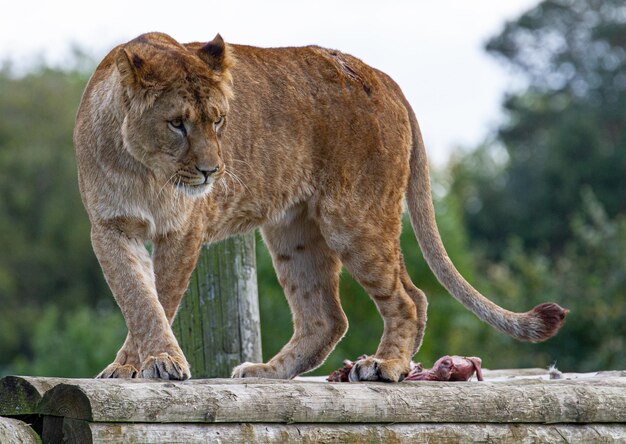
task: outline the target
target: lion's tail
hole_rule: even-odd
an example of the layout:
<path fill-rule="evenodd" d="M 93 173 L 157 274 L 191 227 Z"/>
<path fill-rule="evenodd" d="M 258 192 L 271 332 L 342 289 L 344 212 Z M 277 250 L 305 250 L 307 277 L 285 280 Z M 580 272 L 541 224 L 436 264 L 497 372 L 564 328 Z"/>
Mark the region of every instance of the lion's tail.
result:
<path fill-rule="evenodd" d="M 545 340 L 556 334 L 561 326 L 568 311 L 554 303 L 543 303 L 525 313 L 518 313 L 505 310 L 489 300 L 472 287 L 461 275 L 449 258 L 443 245 L 436 223 L 429 179 L 429 169 L 421 133 L 416 119 L 410 105 L 405 102 L 408 108 L 413 136 L 413 143 L 410 164 L 410 174 L 407 195 L 408 208 L 413 228 L 427 263 L 441 284 L 460 302 L 482 320 L 497 329 L 519 340 L 536 342 Z"/>

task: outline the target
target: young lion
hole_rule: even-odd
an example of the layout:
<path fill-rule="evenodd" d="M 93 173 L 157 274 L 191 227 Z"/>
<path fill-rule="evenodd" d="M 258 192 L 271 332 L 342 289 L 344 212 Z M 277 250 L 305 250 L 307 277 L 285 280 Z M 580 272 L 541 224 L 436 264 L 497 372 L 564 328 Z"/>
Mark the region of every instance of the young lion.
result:
<path fill-rule="evenodd" d="M 342 263 L 367 291 L 384 319 L 384 333 L 375 355 L 355 363 L 351 380 L 399 381 L 408 373 L 410 359 L 420 346 L 425 329 L 427 300 L 423 292 L 414 286 L 405 269 L 399 243 L 403 196 L 407 201 L 412 224 L 426 260 L 438 279 L 461 303 L 490 325 L 520 340 L 542 341 L 557 333 L 567 311 L 555 304 L 543 304 L 526 313 L 508 312 L 483 297 L 461 277 L 446 254 L 435 223 L 425 151 L 415 116 L 398 86 L 388 76 L 341 52 L 316 47 L 269 49 L 226 44 L 219 35 L 211 42 L 182 45 L 167 35 L 150 32 L 112 50 L 99 65 L 86 88 L 78 113 L 74 137 L 82 198 L 92 225 L 91 240 L 107 281 L 124 315 L 129 333 L 115 360 L 98 375 L 102 378 L 142 377 L 183 380 L 190 377 L 190 369 L 170 327 L 203 243 L 215 241 L 260 227 L 293 314 L 294 336 L 269 363 L 243 363 L 234 369 L 233 377 L 290 378 L 318 367 L 346 332 L 347 320 L 339 302 L 338 281 Z M 143 246 L 146 239 L 154 243 L 152 258 Z"/>

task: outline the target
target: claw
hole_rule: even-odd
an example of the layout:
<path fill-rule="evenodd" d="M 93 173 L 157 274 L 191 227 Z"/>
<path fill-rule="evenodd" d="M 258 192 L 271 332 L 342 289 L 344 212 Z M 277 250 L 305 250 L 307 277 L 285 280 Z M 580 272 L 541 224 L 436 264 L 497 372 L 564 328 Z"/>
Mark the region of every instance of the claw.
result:
<path fill-rule="evenodd" d="M 95 377 L 99 379 L 118 378 L 125 378 L 123 379 L 137 378 L 139 373 L 136 367 L 132 365 L 128 364 L 123 365 L 116 363 L 112 363 Z"/>
<path fill-rule="evenodd" d="M 408 372 L 408 365 L 401 360 L 397 359 L 386 360 L 373 357 L 365 357 L 367 358 L 357 360 L 350 371 L 349 378 L 349 382 L 365 381 L 398 382 L 404 378 Z"/>
<path fill-rule="evenodd" d="M 161 353 L 156 356 L 150 356 L 144 360 L 140 373 L 142 378 L 153 378 L 167 380 L 185 380 L 191 377 L 188 364 L 182 358 L 165 353 Z"/>

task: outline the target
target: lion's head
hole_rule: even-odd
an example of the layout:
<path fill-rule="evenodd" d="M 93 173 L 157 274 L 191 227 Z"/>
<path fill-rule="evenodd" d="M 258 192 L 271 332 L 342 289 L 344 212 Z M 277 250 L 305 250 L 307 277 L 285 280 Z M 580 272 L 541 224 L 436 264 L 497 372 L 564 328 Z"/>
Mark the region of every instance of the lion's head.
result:
<path fill-rule="evenodd" d="M 124 148 L 138 161 L 150 170 L 161 184 L 170 183 L 190 195 L 201 195 L 209 190 L 213 182 L 224 174 L 224 164 L 219 140 L 226 124 L 231 82 L 229 70 L 232 61 L 222 38 L 218 35 L 209 43 L 186 48 L 167 35 L 158 33 L 149 33 L 141 36 L 118 48 L 116 64 L 123 90 L 124 115 L 122 129 Z"/>

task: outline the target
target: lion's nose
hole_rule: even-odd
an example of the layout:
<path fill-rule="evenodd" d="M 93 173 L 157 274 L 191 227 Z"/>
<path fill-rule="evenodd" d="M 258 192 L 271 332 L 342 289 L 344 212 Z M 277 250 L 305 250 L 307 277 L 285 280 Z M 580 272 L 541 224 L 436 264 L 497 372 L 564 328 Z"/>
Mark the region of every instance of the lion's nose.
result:
<path fill-rule="evenodd" d="M 211 167 L 204 165 L 196 165 L 196 170 L 202 174 L 206 182 L 207 178 L 216 172 L 218 171 L 219 167 L 217 166 L 209 166 Z"/>

